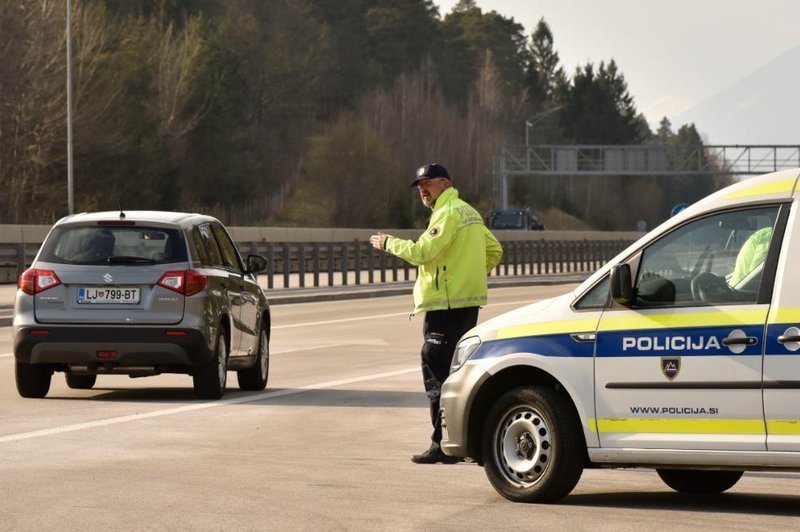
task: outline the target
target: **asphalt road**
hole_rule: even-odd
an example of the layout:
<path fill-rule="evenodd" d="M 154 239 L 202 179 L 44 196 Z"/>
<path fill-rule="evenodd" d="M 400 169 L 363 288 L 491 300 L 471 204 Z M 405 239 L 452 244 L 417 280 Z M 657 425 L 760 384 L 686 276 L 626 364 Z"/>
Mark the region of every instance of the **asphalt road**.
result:
<path fill-rule="evenodd" d="M 409 319 L 409 295 L 366 299 L 273 306 L 272 360 L 268 390 L 258 393 L 237 391 L 235 374 L 230 374 L 228 393 L 221 402 L 203 402 L 193 396 L 190 377 L 174 375 L 135 379 L 119 376 L 100 376 L 96 389 L 84 391 L 68 389 L 59 373 L 46 400 L 21 399 L 15 391 L 9 327 L 0 328 L 0 505 L 0 530 L 491 530 L 495 529 L 556 530 L 763 530 L 794 529 L 800 522 L 800 476 L 792 474 L 747 474 L 729 493 L 714 497 L 685 497 L 672 492 L 649 470 L 588 470 L 571 496 L 558 505 L 514 505 L 496 494 L 477 464 L 415 465 L 408 458 L 426 447 L 430 428 L 418 363 L 422 319 Z M 481 312 L 481 320 L 528 302 L 568 290 L 567 286 L 492 288 L 489 306 Z"/>

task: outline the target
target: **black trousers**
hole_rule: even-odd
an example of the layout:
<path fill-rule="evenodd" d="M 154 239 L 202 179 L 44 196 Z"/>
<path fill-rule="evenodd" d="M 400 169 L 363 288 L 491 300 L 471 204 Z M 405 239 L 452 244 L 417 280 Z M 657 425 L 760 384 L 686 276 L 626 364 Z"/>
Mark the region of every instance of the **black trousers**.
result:
<path fill-rule="evenodd" d="M 431 438 L 433 443 L 438 446 L 442 439 L 441 421 L 439 416 L 441 385 L 448 376 L 454 351 L 457 343 L 463 334 L 476 325 L 479 311 L 479 307 L 470 307 L 466 308 L 430 311 L 425 314 L 423 329 L 424 343 L 421 352 L 421 363 L 424 386 L 430 403 L 430 409 L 431 421 L 434 428 Z"/>

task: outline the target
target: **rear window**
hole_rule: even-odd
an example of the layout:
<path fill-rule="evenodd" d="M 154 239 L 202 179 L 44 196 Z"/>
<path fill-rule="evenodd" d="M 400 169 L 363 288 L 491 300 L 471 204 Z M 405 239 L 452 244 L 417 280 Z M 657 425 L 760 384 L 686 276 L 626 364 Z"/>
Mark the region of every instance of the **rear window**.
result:
<path fill-rule="evenodd" d="M 55 228 L 44 244 L 39 260 L 54 263 L 91 265 L 108 264 L 163 264 L 187 261 L 187 253 L 182 233 L 179 229 L 137 226 L 64 226 Z"/>

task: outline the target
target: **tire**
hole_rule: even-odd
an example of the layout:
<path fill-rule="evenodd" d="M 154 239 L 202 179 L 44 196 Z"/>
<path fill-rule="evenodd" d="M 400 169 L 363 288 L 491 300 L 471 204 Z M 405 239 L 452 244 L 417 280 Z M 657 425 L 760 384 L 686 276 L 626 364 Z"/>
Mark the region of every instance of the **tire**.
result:
<path fill-rule="evenodd" d="M 15 377 L 18 394 L 22 397 L 29 398 L 44 398 L 47 394 L 49 390 L 51 382 L 52 372 L 48 369 L 39 365 L 22 363 L 15 361 Z"/>
<path fill-rule="evenodd" d="M 743 475 L 743 471 L 715 470 L 657 469 L 657 473 L 667 486 L 680 493 L 689 494 L 718 494 L 724 492 L 734 486 Z"/>
<path fill-rule="evenodd" d="M 69 388 L 76 389 L 92 389 L 96 383 L 97 375 L 77 375 L 67 372 L 65 374 L 66 382 Z"/>
<path fill-rule="evenodd" d="M 224 332 L 220 331 L 216 341 L 213 361 L 196 368 L 193 375 L 193 379 L 194 389 L 197 396 L 202 399 L 219 399 L 223 396 L 226 385 L 227 377 L 227 361 L 228 355 L 226 338 Z"/>
<path fill-rule="evenodd" d="M 255 363 L 251 367 L 243 369 L 237 371 L 237 376 L 240 389 L 248 391 L 257 391 L 264 390 L 267 384 L 269 372 L 269 339 L 265 323 L 261 328 L 259 335 L 258 352 Z"/>
<path fill-rule="evenodd" d="M 482 455 L 486 475 L 493 486 L 500 494 L 511 501 L 533 503 L 555 502 L 569 494 L 579 481 L 585 462 L 585 441 L 573 410 L 566 398 L 552 389 L 538 386 L 516 388 L 501 396 L 491 409 L 484 425 Z"/>

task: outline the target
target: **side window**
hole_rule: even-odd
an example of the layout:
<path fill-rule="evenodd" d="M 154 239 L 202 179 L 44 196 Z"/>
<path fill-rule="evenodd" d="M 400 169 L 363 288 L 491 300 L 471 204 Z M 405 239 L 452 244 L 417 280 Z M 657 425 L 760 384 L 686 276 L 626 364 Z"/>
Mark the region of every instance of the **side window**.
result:
<path fill-rule="evenodd" d="M 730 211 L 695 220 L 677 229 L 651 245 L 643 251 L 635 285 L 636 307 L 739 304 L 756 303 L 765 262 L 770 246 L 779 206 L 754 209 Z"/>
<path fill-rule="evenodd" d="M 219 225 L 213 224 L 212 227 L 213 232 L 221 249 L 224 265 L 240 272 L 244 272 L 244 269 L 235 246 L 225 230 Z"/>
<path fill-rule="evenodd" d="M 590 290 L 586 292 L 574 306 L 575 309 L 580 310 L 600 309 L 604 308 L 608 305 L 609 297 L 610 278 L 607 274 L 602 280 L 593 286 Z"/>
<path fill-rule="evenodd" d="M 197 228 L 200 236 L 204 244 L 208 257 L 208 265 L 213 266 L 224 266 L 222 255 L 213 232 L 209 223 L 199 225 Z"/>
<path fill-rule="evenodd" d="M 191 237 L 193 246 L 201 265 L 210 267 L 211 263 L 209 258 L 209 254 L 206 242 L 201 233 L 199 226 L 194 226 L 191 231 Z"/>

